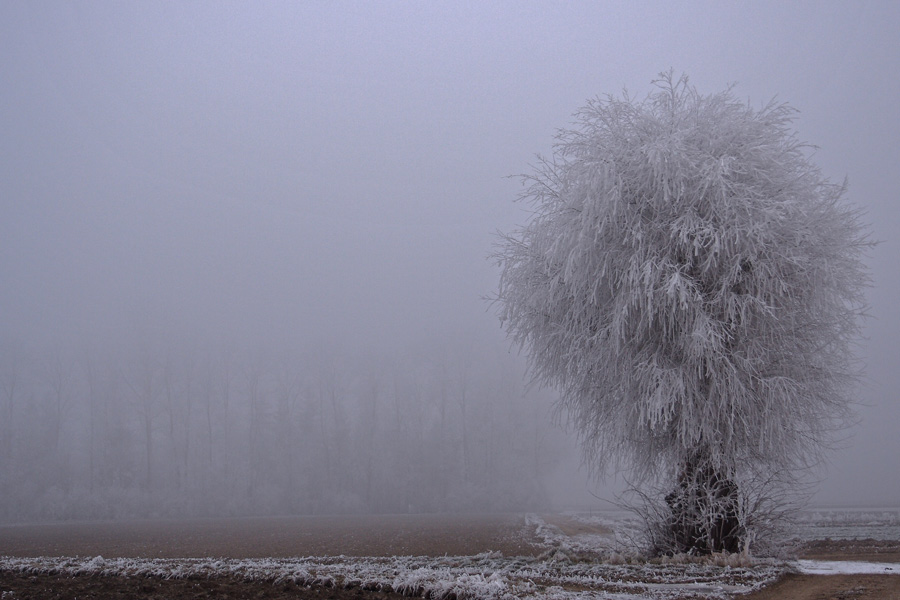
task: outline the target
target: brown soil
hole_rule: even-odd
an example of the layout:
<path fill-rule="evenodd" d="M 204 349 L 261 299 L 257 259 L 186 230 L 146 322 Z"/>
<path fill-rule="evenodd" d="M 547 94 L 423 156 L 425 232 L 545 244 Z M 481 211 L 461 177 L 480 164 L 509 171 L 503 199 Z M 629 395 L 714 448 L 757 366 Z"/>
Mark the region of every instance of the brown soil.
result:
<path fill-rule="evenodd" d="M 403 515 L 397 516 L 300 517 L 166 521 L 74 523 L 8 526 L 0 527 L 0 554 L 10 556 L 81 556 L 169 558 L 196 557 L 244 558 L 321 556 L 470 555 L 496 550 L 508 555 L 534 555 L 539 551 L 520 538 L 521 518 L 514 515 Z M 385 600 L 403 597 L 398 594 L 355 589 L 318 587 L 308 588 L 289 583 L 245 581 L 227 577 L 191 580 L 165 580 L 152 578 L 52 575 L 32 575 L 0 570 L 0 594 L 4 600 L 37 599 L 108 599 L 131 598 L 180 600 L 210 598 L 235 599 L 350 599 Z"/>
<path fill-rule="evenodd" d="M 31 575 L 0 570 L 0 596 L 10 600 L 65 600 L 84 599 L 107 600 L 129 599 L 164 600 L 215 599 L 322 600 L 399 600 L 405 597 L 399 594 L 364 590 L 321 587 L 308 588 L 289 583 L 276 583 L 240 580 L 228 577 L 209 579 L 166 580 L 148 577 L 144 578 L 107 576 Z M 900 596 L 900 576 L 883 575 L 800 575 L 790 574 L 759 592 L 740 597 L 746 600 L 897 600 Z"/>
<path fill-rule="evenodd" d="M 775 583 L 758 592 L 742 597 L 747 600 L 900 600 L 900 576 L 892 575 L 808 575 L 788 574 Z"/>
<path fill-rule="evenodd" d="M 109 522 L 0 526 L 0 555 L 26 557 L 51 556 L 82 556 L 166 558 L 205 557 L 245 558 L 323 556 L 470 555 L 497 550 L 507 555 L 536 555 L 540 551 L 521 538 L 521 517 L 514 515 L 391 515 L 379 516 L 246 518 L 178 521 Z M 33 575 L 0 570 L 0 595 L 4 600 L 121 599 L 129 598 L 181 600 L 210 598 L 233 599 L 351 599 L 384 600 L 403 598 L 399 594 L 366 590 L 320 587 L 307 588 L 296 584 L 246 581 L 228 577 L 209 579 L 165 580 L 151 577 L 79 576 L 52 574 Z"/>
<path fill-rule="evenodd" d="M 591 524 L 577 520 L 565 515 L 554 514 L 552 515 L 541 515 L 541 517 L 547 524 L 555 526 L 564 534 L 570 537 L 581 534 L 606 535 L 613 535 L 613 530 L 598 524 Z"/>
<path fill-rule="evenodd" d="M 539 551 L 522 538 L 521 521 L 517 516 L 500 515 L 474 516 L 407 515 L 375 517 L 294 517 L 257 519 L 61 524 L 0 527 L 0 554 L 11 556 L 83 556 L 168 558 L 187 557 L 221 557 L 238 558 L 315 556 L 468 555 L 497 550 L 507 555 L 534 555 Z M 0 596 L 5 600 L 44 599 L 109 599 L 130 598 L 183 600 L 210 598 L 235 599 L 337 599 L 396 600 L 403 596 L 390 592 L 322 587 L 308 588 L 287 582 L 246 581 L 229 577 L 206 579 L 165 580 L 149 577 L 38 575 L 0 570 Z M 742 597 L 746 600 L 900 600 L 900 575 L 807 575 L 789 574 L 761 591 Z M 900 542 L 823 540 L 807 544 L 801 553 L 804 558 L 900 562 Z M 544 517 L 570 536 L 580 533 L 608 533 L 602 528 L 588 527 L 564 517 Z"/>
<path fill-rule="evenodd" d="M 818 540 L 807 543 L 800 552 L 803 558 L 823 560 L 846 560 L 880 562 L 895 562 L 900 563 L 900 541 L 870 540 Z"/>
<path fill-rule="evenodd" d="M 744 600 L 900 600 L 900 575 L 810 575 L 788 574 L 775 583 L 758 592 L 745 596 Z M 825 560 L 839 560 L 885 562 L 900 562 L 900 541 L 860 540 L 818 540 L 805 544 L 800 553 L 802 558 Z"/>
<path fill-rule="evenodd" d="M 165 600 L 236 599 L 299 600 L 325 599 L 346 600 L 396 600 L 404 597 L 395 593 L 323 587 L 308 588 L 289 582 L 277 583 L 241 580 L 229 577 L 207 579 L 167 580 L 150 577 L 36 575 L 0 571 L 0 595 L 5 600 L 77 600 L 85 599 L 104 600 L 123 599 Z"/>
<path fill-rule="evenodd" d="M 48 556 L 82 556 L 168 558 L 209 557 L 246 558 L 324 556 L 424 556 L 471 555 L 497 550 L 509 556 L 534 555 L 540 552 L 521 538 L 521 517 L 514 515 L 372 515 L 365 516 L 317 517 L 291 517 L 162 521 L 72 523 L 38 525 L 0 526 L 0 555 L 27 557 Z"/>

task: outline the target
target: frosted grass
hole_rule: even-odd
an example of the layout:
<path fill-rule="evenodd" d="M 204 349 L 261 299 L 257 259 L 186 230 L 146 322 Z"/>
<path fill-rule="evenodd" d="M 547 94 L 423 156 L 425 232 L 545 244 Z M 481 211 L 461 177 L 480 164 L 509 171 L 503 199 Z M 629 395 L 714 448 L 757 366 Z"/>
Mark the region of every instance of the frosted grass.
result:
<path fill-rule="evenodd" d="M 374 557 L 320 556 L 252 559 L 198 558 L 169 559 L 82 557 L 0 557 L 0 569 L 31 573 L 97 576 L 156 577 L 167 579 L 197 579 L 228 577 L 251 581 L 292 582 L 300 585 L 396 592 L 417 597 L 499 600 L 518 598 L 565 600 L 588 597 L 606 600 L 665 600 L 691 598 L 707 600 L 736 598 L 770 584 L 787 571 L 813 575 L 848 574 L 900 574 L 899 564 L 872 562 L 756 559 L 740 555 L 715 555 L 701 558 L 682 555 L 651 560 L 642 559 L 628 548 L 628 539 L 634 532 L 633 519 L 617 511 L 590 514 L 568 513 L 564 515 L 576 523 L 601 526 L 610 533 L 579 533 L 568 535 L 536 514 L 525 516 L 523 535 L 544 552 L 538 557 L 506 556 L 496 551 L 470 556 L 419 557 L 415 556 Z M 808 527 L 841 526 L 892 530 L 898 513 L 892 509 L 863 511 L 843 510 L 806 512 L 802 520 Z"/>
<path fill-rule="evenodd" d="M 387 558 L 313 557 L 290 559 L 168 559 L 81 557 L 0 558 L 0 568 L 28 573 L 98 576 L 156 577 L 168 579 L 202 579 L 216 577 L 234 577 L 242 580 L 281 582 L 289 581 L 302 585 L 393 591 L 407 595 L 443 598 L 501 599 L 526 598 L 544 599 L 597 598 L 621 599 L 726 598 L 758 589 L 778 576 L 782 569 L 773 563 L 747 568 L 734 568 L 695 564 L 679 565 L 643 564 L 564 563 L 533 558 L 507 557 L 495 553 L 466 557 L 391 557 Z"/>

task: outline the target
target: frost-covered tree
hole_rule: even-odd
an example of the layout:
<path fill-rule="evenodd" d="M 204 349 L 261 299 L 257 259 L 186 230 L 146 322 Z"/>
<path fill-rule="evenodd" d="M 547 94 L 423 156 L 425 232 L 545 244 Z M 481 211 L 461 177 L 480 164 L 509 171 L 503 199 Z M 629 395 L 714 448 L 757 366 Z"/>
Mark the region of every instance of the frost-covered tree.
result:
<path fill-rule="evenodd" d="M 607 97 L 590 102 L 576 114 L 575 128 L 559 132 L 553 155 L 526 177 L 523 198 L 534 206 L 530 224 L 501 238 L 497 255 L 502 271 L 497 299 L 501 319 L 511 338 L 527 352 L 532 376 L 560 391 L 559 408 L 579 434 L 586 460 L 601 473 L 611 465 L 630 469 L 639 484 L 662 483 L 664 516 L 657 551 L 702 553 L 745 549 L 751 536 L 748 491 L 753 483 L 777 475 L 790 481 L 819 458 L 831 433 L 845 424 L 856 368 L 852 356 L 867 277 L 861 259 L 868 242 L 858 212 L 842 201 L 846 187 L 828 182 L 814 165 L 791 127 L 795 110 L 774 102 L 757 111 L 736 99 L 730 90 L 706 96 L 670 72 L 654 82 L 657 89 L 645 99 Z"/>

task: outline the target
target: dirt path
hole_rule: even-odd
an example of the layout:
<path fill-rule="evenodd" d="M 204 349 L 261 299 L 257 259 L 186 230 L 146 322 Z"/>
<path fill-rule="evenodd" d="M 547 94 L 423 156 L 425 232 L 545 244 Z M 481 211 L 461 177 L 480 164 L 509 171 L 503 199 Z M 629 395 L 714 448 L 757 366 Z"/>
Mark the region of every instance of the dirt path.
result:
<path fill-rule="evenodd" d="M 900 600 L 900 575 L 810 575 L 790 574 L 759 592 L 745 596 L 746 600 Z M 900 541 L 864 540 L 818 540 L 807 544 L 801 551 L 802 558 L 825 560 L 840 560 L 900 563 Z"/>
<path fill-rule="evenodd" d="M 791 574 L 760 591 L 743 597 L 746 600 L 900 600 L 900 576 L 892 575 L 801 575 Z"/>

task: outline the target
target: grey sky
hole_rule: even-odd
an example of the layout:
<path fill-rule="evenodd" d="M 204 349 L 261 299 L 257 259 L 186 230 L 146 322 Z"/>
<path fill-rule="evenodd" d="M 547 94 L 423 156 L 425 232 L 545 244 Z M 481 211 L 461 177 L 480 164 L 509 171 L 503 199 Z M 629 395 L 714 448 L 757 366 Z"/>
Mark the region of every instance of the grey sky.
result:
<path fill-rule="evenodd" d="M 33 344 L 116 342 L 143 330 L 262 345 L 306 339 L 350 346 L 401 347 L 429 338 L 475 338 L 486 344 L 505 345 L 499 326 L 482 297 L 493 293 L 498 272 L 488 259 L 493 233 L 527 220 L 526 208 L 513 203 L 520 185 L 506 176 L 527 171 L 536 152 L 548 153 L 553 135 L 590 96 L 627 90 L 643 97 L 657 73 L 672 67 L 706 93 L 736 82 L 736 93 L 758 107 L 776 96 L 801 110 L 797 123 L 802 138 L 820 146 L 816 160 L 831 179 L 849 178 L 849 198 L 867 210 L 879 247 L 872 252 L 872 314 L 862 352 L 869 374 L 861 389 L 861 420 L 822 485 L 821 501 L 900 503 L 900 442 L 898 286 L 900 157 L 900 51 L 897 46 L 900 6 L 896 2 L 612 3 L 216 3 L 5 3 L 0 4 L 0 335 Z"/>

